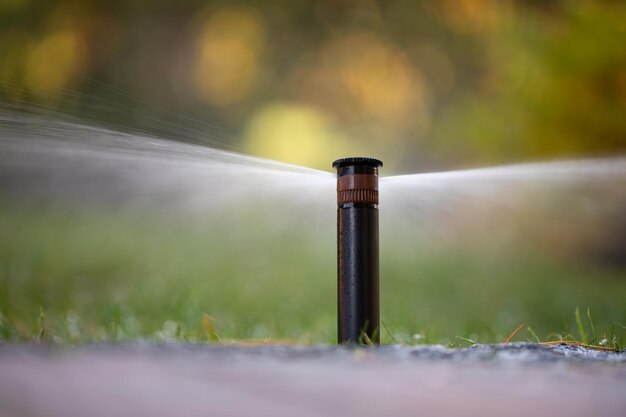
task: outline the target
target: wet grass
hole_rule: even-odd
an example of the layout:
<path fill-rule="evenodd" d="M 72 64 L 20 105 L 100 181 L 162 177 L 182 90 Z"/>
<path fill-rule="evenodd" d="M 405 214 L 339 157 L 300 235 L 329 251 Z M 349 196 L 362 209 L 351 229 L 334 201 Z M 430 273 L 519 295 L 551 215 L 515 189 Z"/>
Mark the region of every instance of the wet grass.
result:
<path fill-rule="evenodd" d="M 335 238 L 332 230 L 320 230 L 314 235 L 303 234 L 251 218 L 230 225 L 215 221 L 197 222 L 182 216 L 151 216 L 95 210 L 69 211 L 6 205 L 0 208 L 0 341 L 48 341 L 68 343 L 138 339 L 198 341 L 212 343 L 248 340 L 295 341 L 309 343 L 333 343 L 335 339 Z M 607 268 L 579 259 L 555 259 L 526 247 L 507 251 L 468 244 L 449 245 L 445 247 L 396 247 L 383 238 L 381 257 L 381 338 L 383 343 L 442 343 L 455 346 L 502 341 L 522 324 L 526 326 L 515 335 L 514 341 L 578 340 L 585 343 L 623 346 L 626 318 L 626 282 L 623 270 Z"/>

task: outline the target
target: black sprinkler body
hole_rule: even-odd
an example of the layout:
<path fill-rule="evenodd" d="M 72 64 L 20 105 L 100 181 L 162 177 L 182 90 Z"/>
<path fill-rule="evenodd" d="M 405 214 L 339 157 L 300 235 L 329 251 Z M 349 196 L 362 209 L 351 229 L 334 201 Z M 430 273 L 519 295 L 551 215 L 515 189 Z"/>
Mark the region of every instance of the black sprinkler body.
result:
<path fill-rule="evenodd" d="M 381 161 L 373 158 L 354 157 L 335 160 L 332 166 L 337 169 L 337 206 L 338 266 L 338 341 L 341 344 L 379 344 L 379 268 L 378 205 L 378 169 L 383 165 Z"/>

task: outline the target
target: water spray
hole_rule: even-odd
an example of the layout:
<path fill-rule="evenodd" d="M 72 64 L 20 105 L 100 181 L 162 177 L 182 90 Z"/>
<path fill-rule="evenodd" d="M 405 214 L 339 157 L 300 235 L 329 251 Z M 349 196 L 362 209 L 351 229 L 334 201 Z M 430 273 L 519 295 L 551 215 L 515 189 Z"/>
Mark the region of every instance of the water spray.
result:
<path fill-rule="evenodd" d="M 378 169 L 383 165 L 381 161 L 373 158 L 351 157 L 334 161 L 332 166 L 337 169 L 337 198 L 338 272 L 338 340 L 339 344 L 368 343 L 379 344 L 379 268 L 378 207 Z"/>

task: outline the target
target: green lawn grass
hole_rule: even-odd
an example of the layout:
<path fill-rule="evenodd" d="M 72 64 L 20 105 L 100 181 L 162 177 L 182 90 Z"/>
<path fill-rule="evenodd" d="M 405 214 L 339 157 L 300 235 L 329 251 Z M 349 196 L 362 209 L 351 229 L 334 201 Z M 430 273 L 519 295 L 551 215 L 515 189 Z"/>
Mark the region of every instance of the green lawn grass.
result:
<path fill-rule="evenodd" d="M 211 219 L 201 223 L 183 216 L 134 214 L 101 210 L 69 210 L 4 204 L 0 211 L 0 341 L 46 340 L 68 343 L 146 339 L 151 340 L 227 341 L 249 339 L 288 340 L 309 343 L 334 343 L 336 339 L 336 286 L 335 237 L 331 229 L 323 229 L 314 235 L 281 228 L 253 217 L 229 223 Z M 527 247 L 494 253 L 472 245 L 450 245 L 437 249 L 416 246 L 400 248 L 384 237 L 381 243 L 381 343 L 441 343 L 458 346 L 473 342 L 500 342 L 521 324 L 527 325 L 513 340 L 543 341 L 570 338 L 591 343 L 624 343 L 626 317 L 626 282 L 623 270 L 605 268 L 585 261 L 554 259 Z"/>

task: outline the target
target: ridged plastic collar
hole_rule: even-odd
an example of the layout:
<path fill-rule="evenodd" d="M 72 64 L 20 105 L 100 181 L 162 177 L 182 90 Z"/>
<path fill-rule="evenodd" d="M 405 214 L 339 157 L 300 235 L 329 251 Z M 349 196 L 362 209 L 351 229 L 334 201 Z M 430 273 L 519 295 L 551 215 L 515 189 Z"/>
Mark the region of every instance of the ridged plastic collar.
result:
<path fill-rule="evenodd" d="M 382 167 L 383 165 L 382 161 L 374 158 L 366 157 L 350 157 L 346 158 L 338 159 L 332 163 L 332 168 L 338 168 L 348 166 L 369 166 L 377 168 Z"/>

